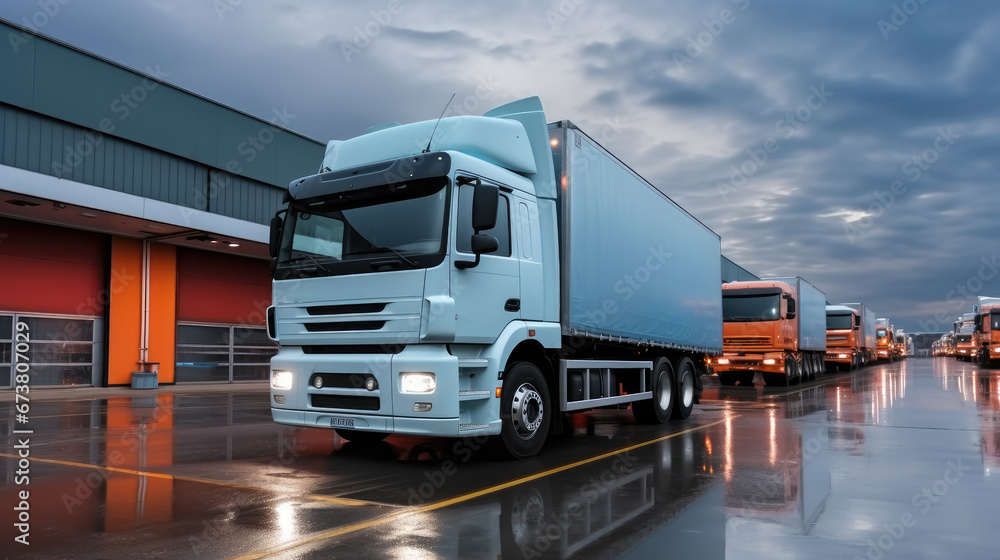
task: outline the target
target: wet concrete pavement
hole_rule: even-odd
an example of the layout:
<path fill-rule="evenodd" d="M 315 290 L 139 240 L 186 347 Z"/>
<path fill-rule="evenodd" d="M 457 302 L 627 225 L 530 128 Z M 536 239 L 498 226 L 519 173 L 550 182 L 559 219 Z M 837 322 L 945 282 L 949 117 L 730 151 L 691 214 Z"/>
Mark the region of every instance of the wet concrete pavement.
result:
<path fill-rule="evenodd" d="M 332 431 L 285 427 L 272 423 L 264 385 L 161 388 L 156 393 L 124 390 L 36 391 L 28 425 L 18 423 L 13 398 L 0 403 L 0 554 L 28 558 L 740 558 L 1000 558 L 1000 372 L 941 357 L 886 364 L 789 388 L 708 386 L 703 402 L 687 421 L 655 427 L 634 424 L 628 411 L 599 411 L 574 416 L 575 434 L 553 440 L 538 457 L 518 462 L 496 461 L 478 440 L 432 440 L 392 436 L 382 444 L 362 446 L 341 440 Z M 20 492 L 28 490 L 29 546 L 17 543 Z M 29 438 L 29 485 L 22 484 L 17 443 Z M 12 433 L 28 427 L 30 435 Z"/>

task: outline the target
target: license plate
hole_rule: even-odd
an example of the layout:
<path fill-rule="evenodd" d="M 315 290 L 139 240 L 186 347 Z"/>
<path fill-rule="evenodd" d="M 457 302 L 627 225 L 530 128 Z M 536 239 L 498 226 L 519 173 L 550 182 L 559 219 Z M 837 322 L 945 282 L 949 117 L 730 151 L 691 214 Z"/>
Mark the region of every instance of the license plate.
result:
<path fill-rule="evenodd" d="M 337 418 L 335 417 L 330 419 L 331 426 L 335 427 L 339 427 L 354 428 L 354 419 L 350 418 Z"/>

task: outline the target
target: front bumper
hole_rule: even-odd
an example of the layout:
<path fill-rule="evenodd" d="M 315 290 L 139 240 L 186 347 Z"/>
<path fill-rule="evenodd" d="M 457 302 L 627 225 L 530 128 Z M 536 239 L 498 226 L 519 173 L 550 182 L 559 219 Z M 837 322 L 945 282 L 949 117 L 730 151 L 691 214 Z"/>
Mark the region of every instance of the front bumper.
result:
<path fill-rule="evenodd" d="M 784 373 L 784 353 L 761 353 L 744 352 L 740 353 L 724 353 L 722 357 L 712 360 L 712 368 L 716 373 L 725 372 L 757 371 L 773 373 Z M 728 363 L 720 363 L 720 361 L 728 361 Z"/>
<path fill-rule="evenodd" d="M 456 437 L 468 435 L 463 430 L 460 434 L 459 418 L 446 418 L 442 419 L 391 417 L 367 415 L 346 411 L 342 412 L 326 411 L 321 412 L 293 410 L 271 407 L 273 420 L 278 423 L 297 426 L 319 428 L 345 428 L 355 430 L 444 437 Z"/>
<path fill-rule="evenodd" d="M 854 357 L 853 351 L 850 349 L 846 349 L 843 351 L 828 351 L 825 356 L 824 361 L 829 363 L 848 364 L 853 363 Z"/>
<path fill-rule="evenodd" d="M 305 354 L 301 347 L 284 347 L 271 359 L 271 369 L 293 372 L 291 389 L 270 388 L 270 405 L 274 421 L 290 425 L 446 437 L 463 437 L 473 435 L 495 435 L 500 433 L 499 404 L 481 395 L 487 394 L 491 397 L 495 390 L 496 376 L 460 376 L 459 359 L 450 353 L 444 344 L 408 345 L 396 354 Z M 403 372 L 434 373 L 437 385 L 431 393 L 404 393 L 400 381 Z M 369 391 L 360 380 L 373 376 L 378 385 Z M 489 388 L 467 387 L 469 377 L 480 383 L 493 383 Z M 316 388 L 312 382 L 319 373 L 325 380 L 322 387 Z M 490 363 L 485 370 L 497 369 Z"/>

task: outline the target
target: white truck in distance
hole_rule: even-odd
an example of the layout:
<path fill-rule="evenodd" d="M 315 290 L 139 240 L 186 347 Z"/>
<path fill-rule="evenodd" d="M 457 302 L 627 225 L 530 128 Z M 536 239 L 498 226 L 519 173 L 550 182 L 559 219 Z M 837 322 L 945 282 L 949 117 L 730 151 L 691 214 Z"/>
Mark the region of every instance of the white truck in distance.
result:
<path fill-rule="evenodd" d="M 292 182 L 286 197 L 287 207 L 272 220 L 273 305 L 268 311 L 268 334 L 281 345 L 271 362 L 271 410 L 276 423 L 335 429 L 348 441 L 379 440 L 392 433 L 449 437 L 498 436 L 499 447 L 516 458 L 539 452 L 550 430 L 560 431 L 564 413 L 602 407 L 631 406 L 638 421 L 657 423 L 688 416 L 699 399 L 705 358 L 722 351 L 720 238 L 567 120 L 547 125 L 539 99 L 529 98 L 494 109 L 483 116 L 459 116 L 405 125 L 383 125 L 348 141 L 330 141 L 320 173 Z"/>

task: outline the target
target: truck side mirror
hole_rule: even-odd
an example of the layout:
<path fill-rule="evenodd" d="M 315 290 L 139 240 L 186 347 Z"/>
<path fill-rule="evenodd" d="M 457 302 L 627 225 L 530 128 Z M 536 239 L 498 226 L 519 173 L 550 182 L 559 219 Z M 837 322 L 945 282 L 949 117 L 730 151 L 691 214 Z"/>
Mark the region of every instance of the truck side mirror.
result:
<path fill-rule="evenodd" d="M 499 244 L 498 240 L 491 236 L 481 234 L 480 231 L 492 229 L 496 226 L 499 203 L 499 188 L 494 185 L 482 184 L 476 177 L 474 189 L 472 208 L 472 222 L 474 233 L 471 239 L 471 249 L 476 256 L 474 261 L 455 261 L 455 266 L 460 269 L 474 268 L 479 265 L 481 254 L 488 253 L 498 250 Z M 459 183 L 463 185 L 462 180 L 467 178 L 459 178 Z"/>
<path fill-rule="evenodd" d="M 854 315 L 854 330 L 860 330 L 861 322 L 861 317 L 858 315 Z"/>
<path fill-rule="evenodd" d="M 498 240 L 494 237 L 482 234 L 474 234 L 471 239 L 471 244 L 472 252 L 477 255 L 493 252 L 499 250 L 499 245 Z"/>
<path fill-rule="evenodd" d="M 269 250 L 271 258 L 277 258 L 279 247 L 282 230 L 283 222 L 279 212 L 272 219 L 270 223 Z"/>
<path fill-rule="evenodd" d="M 982 316 L 978 315 L 977 315 L 974 320 L 974 332 L 982 332 L 983 328 L 982 327 Z"/>
<path fill-rule="evenodd" d="M 783 294 L 783 298 L 787 300 L 787 306 L 786 319 L 794 319 L 796 315 L 796 310 L 795 301 L 793 297 L 787 294 Z"/>
<path fill-rule="evenodd" d="M 474 188 L 474 192 L 472 210 L 472 222 L 473 228 L 476 233 L 494 228 L 496 224 L 499 199 L 499 188 L 494 185 L 477 184 Z"/>

